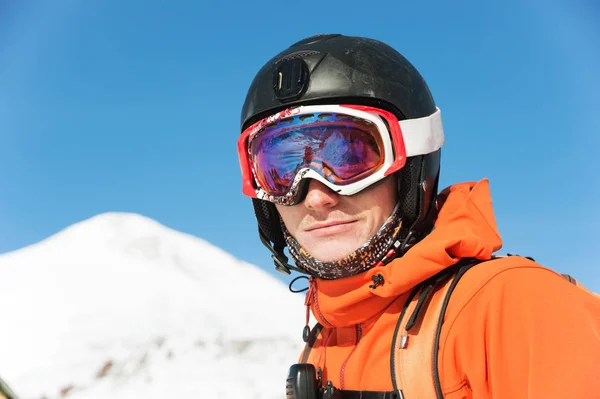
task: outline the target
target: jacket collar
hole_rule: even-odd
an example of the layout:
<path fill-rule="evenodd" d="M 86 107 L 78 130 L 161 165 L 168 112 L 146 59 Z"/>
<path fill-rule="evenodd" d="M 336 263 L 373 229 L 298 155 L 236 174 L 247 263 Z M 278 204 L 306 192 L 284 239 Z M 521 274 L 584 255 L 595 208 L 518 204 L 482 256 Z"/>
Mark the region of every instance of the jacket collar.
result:
<path fill-rule="evenodd" d="M 460 259 L 469 257 L 485 260 L 490 259 L 493 253 L 501 248 L 502 242 L 496 226 L 488 180 L 484 179 L 476 183 L 471 182 L 452 185 L 441 192 L 438 197 L 439 214 L 432 232 L 408 251 L 404 256 L 395 259 L 385 266 L 375 267 L 363 273 L 351 277 L 334 280 L 314 279 L 314 295 L 310 305 L 313 314 L 321 324 L 332 327 L 343 327 L 362 323 L 378 315 L 399 296 L 410 291 L 418 284 L 441 271 L 457 263 Z M 372 277 L 378 274 L 382 275 L 384 283 L 374 289 L 369 287 L 373 284 Z"/>

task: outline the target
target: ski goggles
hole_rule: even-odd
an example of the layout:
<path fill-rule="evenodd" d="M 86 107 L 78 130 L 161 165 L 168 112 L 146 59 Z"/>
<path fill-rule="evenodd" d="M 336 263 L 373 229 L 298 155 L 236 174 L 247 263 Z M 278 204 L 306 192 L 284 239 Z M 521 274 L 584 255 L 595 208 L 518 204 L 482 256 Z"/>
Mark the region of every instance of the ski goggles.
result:
<path fill-rule="evenodd" d="M 439 109 L 427 117 L 399 121 L 394 114 L 378 108 L 353 105 L 315 105 L 290 108 L 258 121 L 244 130 L 238 140 L 238 151 L 243 183 L 243 195 L 283 205 L 294 205 L 302 201 L 305 195 L 307 179 L 315 179 L 340 195 L 353 195 L 397 171 L 405 165 L 407 157 L 427 154 L 440 149 L 445 139 Z"/>

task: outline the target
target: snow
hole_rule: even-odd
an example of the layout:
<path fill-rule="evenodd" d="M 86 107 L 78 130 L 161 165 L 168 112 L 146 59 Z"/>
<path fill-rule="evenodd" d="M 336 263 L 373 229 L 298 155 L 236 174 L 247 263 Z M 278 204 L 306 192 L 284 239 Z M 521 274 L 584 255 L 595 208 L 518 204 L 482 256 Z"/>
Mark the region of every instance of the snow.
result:
<path fill-rule="evenodd" d="M 125 213 L 106 213 L 78 223 L 37 244 L 0 256 L 0 310 L 2 329 L 0 344 L 0 375 L 21 398 L 182 398 L 212 397 L 279 398 L 285 394 L 285 379 L 289 366 L 296 362 L 302 348 L 301 333 L 306 318 L 301 296 L 292 294 L 284 284 L 257 267 L 242 261 L 201 239 L 173 230 L 141 215 Z"/>

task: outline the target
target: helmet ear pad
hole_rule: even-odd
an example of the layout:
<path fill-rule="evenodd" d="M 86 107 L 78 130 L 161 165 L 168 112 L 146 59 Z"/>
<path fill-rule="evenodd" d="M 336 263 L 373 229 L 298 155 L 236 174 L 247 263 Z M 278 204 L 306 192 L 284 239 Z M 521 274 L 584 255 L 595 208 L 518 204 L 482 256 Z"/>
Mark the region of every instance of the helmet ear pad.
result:
<path fill-rule="evenodd" d="M 405 251 L 411 246 L 430 232 L 436 217 L 436 200 L 438 186 L 441 150 L 439 150 L 430 154 L 408 158 L 405 167 L 395 173 L 397 179 L 398 195 L 403 223 L 400 239 L 407 239 Z M 273 248 L 278 254 L 283 255 L 283 250 L 287 246 L 282 229 L 280 216 L 274 204 L 264 200 L 252 199 L 254 209 L 259 228 L 259 235 L 271 243 Z M 299 188 L 300 199 L 304 199 L 308 191 L 310 180 L 306 179 Z"/>
<path fill-rule="evenodd" d="M 272 248 L 276 254 L 283 255 L 283 251 L 287 244 L 286 243 L 281 226 L 281 222 L 279 214 L 274 204 L 268 201 L 254 198 L 251 199 L 258 224 L 259 235 L 264 243 L 265 240 L 272 244 Z"/>
<path fill-rule="evenodd" d="M 408 158 L 405 167 L 398 172 L 398 193 L 401 204 L 403 227 L 400 235 L 404 242 L 399 255 L 403 254 L 413 245 L 430 233 L 434 226 L 437 215 L 436 203 L 440 172 L 441 149 L 432 153 Z"/>

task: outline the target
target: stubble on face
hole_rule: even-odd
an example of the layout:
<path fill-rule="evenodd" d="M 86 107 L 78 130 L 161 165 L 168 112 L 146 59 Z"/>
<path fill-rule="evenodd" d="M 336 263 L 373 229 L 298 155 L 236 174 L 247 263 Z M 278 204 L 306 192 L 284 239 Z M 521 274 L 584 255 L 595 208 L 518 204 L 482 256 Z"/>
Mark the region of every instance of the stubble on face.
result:
<path fill-rule="evenodd" d="M 292 206 L 275 205 L 288 231 L 308 253 L 317 259 L 327 263 L 339 260 L 358 249 L 376 233 L 391 214 L 396 203 L 396 179 L 389 177 L 352 196 L 344 196 L 337 194 L 315 179 L 310 182 L 306 198 L 299 204 Z"/>

